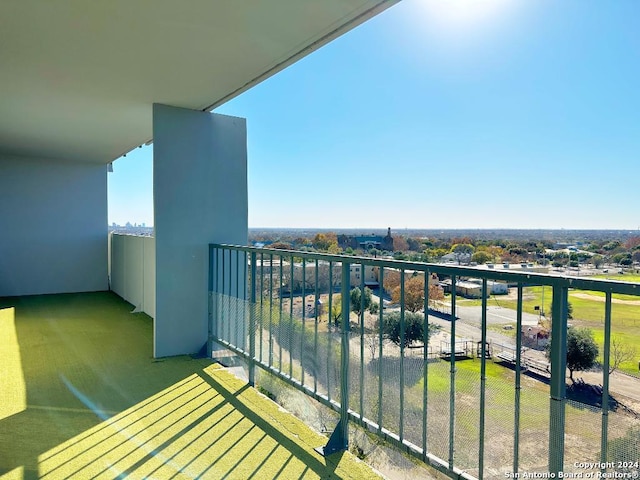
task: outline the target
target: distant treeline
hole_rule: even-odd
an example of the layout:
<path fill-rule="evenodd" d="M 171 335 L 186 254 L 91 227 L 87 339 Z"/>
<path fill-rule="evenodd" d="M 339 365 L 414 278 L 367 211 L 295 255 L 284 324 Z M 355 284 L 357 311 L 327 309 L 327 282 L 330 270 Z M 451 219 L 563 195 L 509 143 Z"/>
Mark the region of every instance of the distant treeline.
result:
<path fill-rule="evenodd" d="M 619 240 L 623 244 L 628 238 L 640 236 L 640 230 L 602 230 L 528 229 L 399 229 L 393 231 L 394 236 L 402 236 L 406 238 L 433 238 L 440 239 L 469 238 L 477 240 L 509 240 L 562 243 L 573 244 L 583 242 Z M 302 229 L 290 228 L 249 228 L 249 240 L 262 239 L 293 239 L 301 237 L 312 238 L 319 233 L 331 233 L 349 235 L 383 235 L 387 234 L 387 229 L 314 229 L 310 228 Z"/>

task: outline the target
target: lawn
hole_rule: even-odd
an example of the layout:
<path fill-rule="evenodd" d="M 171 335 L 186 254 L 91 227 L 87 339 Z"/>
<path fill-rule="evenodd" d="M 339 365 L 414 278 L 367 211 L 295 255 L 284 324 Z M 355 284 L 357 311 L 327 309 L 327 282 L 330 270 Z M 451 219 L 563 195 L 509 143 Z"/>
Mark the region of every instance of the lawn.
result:
<path fill-rule="evenodd" d="M 492 440 L 485 443 L 485 459 L 494 466 L 499 465 L 504 468 L 512 462 L 515 416 L 515 375 L 514 370 L 488 359 L 486 367 L 485 437 Z M 480 373 L 481 362 L 477 359 L 456 362 L 456 382 L 455 451 L 461 465 L 472 471 L 476 465 L 477 457 L 479 419 Z M 526 451 L 527 455 L 521 457 L 521 462 L 529 468 L 538 468 L 546 462 L 549 447 L 541 440 L 549 437 L 549 385 L 522 373 L 520 394 L 519 443 L 521 451 Z M 601 432 L 601 411 L 573 402 L 567 402 L 566 411 L 567 459 L 574 461 L 597 455 Z M 448 442 L 448 421 L 441 421 L 441 417 L 448 419 L 450 368 L 448 361 L 441 361 L 429 365 L 428 391 L 429 413 L 429 442 L 435 454 L 445 455 Z M 414 418 L 410 412 L 420 410 L 422 399 L 423 383 L 421 379 L 411 387 L 405 398 L 405 418 Z M 611 421 L 624 430 L 624 418 L 611 414 Z"/>
<path fill-rule="evenodd" d="M 607 274 L 595 275 L 591 278 L 596 278 L 612 280 L 623 281 L 627 282 L 640 283 L 640 274 L 615 274 Z"/>
<path fill-rule="evenodd" d="M 604 328 L 605 304 L 603 300 L 604 294 L 599 292 L 572 290 L 569 293 L 569 300 L 573 309 L 573 318 L 568 321 L 575 326 L 591 328 L 600 349 L 599 361 L 603 362 Z M 612 336 L 619 339 L 622 345 L 633 348 L 640 344 L 640 306 L 613 302 L 612 307 Z M 534 314 L 538 313 L 533 306 L 543 307 L 546 314 L 550 319 L 551 311 L 552 291 L 551 287 L 534 287 L 525 287 L 523 294 L 523 311 Z M 518 301 L 498 296 L 492 296 L 488 304 L 495 303 L 505 308 L 516 309 Z M 638 357 L 621 364 L 620 369 L 629 373 L 637 373 L 637 365 Z M 632 300 L 640 300 L 640 297 L 625 295 L 614 295 L 613 299 Z M 634 281 L 640 277 L 624 274 L 615 277 L 629 281 Z M 544 303 L 543 300 L 543 288 L 544 288 Z M 585 293 L 590 297 L 584 297 Z M 463 305 L 471 305 L 469 302 Z"/>

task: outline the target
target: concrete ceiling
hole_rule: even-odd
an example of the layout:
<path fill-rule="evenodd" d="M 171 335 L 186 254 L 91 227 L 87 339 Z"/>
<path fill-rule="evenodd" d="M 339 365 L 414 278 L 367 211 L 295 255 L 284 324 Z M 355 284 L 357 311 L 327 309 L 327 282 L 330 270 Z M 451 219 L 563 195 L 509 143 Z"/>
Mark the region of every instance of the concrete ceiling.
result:
<path fill-rule="evenodd" d="M 227 101 L 397 2 L 397 0 L 84 0 L 3 0 L 0 4 L 0 153 L 105 163 L 152 139 L 151 104 L 158 103 L 200 110 L 209 110 Z"/>

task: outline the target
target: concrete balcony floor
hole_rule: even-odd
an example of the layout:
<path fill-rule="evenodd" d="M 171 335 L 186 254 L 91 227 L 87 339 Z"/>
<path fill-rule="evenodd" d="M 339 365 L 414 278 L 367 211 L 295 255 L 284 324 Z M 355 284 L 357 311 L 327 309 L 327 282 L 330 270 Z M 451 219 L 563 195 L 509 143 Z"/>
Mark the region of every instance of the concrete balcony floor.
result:
<path fill-rule="evenodd" d="M 342 478 L 367 479 L 380 477 L 348 452 L 323 458 L 312 449 L 326 443 L 326 439 L 228 372 L 207 360 L 184 356 L 156 360 L 152 358 L 152 320 L 144 314 L 131 314 L 132 307 L 111 292 L 0 298 L 0 478 L 20 479 L 97 478 L 149 478 L 166 479 L 199 478 L 261 479 L 270 478 Z"/>

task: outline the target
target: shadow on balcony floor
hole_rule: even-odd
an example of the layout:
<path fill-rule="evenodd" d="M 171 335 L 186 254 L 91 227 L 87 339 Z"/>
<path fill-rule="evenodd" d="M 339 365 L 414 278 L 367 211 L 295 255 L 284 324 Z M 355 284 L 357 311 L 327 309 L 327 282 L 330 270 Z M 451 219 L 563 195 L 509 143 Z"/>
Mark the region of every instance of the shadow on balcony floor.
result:
<path fill-rule="evenodd" d="M 88 478 L 238 478 L 377 478 L 370 469 L 349 454 L 337 455 L 324 459 L 312 449 L 326 442 L 325 438 L 311 431 L 301 422 L 224 370 L 206 360 L 195 360 L 186 356 L 156 360 L 152 358 L 152 320 L 144 314 L 131 314 L 131 306 L 110 292 L 9 298 L 0 299 L 0 440 L 0 477 L 5 478 L 29 479 Z"/>

